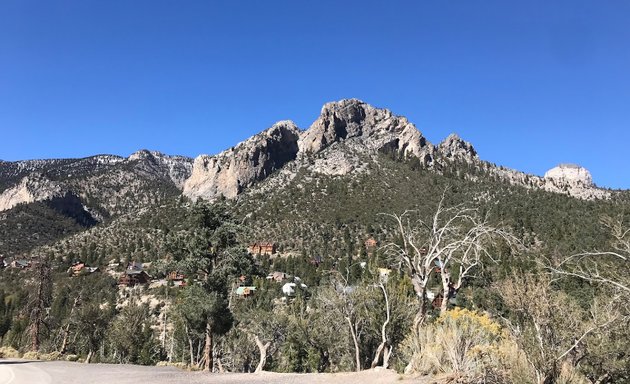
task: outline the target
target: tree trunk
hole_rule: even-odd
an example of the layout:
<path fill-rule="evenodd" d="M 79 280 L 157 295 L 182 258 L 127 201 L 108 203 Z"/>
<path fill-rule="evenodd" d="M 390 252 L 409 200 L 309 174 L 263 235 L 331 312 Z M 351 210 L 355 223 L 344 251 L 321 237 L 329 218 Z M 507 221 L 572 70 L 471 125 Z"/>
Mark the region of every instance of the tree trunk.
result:
<path fill-rule="evenodd" d="M 383 368 L 387 369 L 389 366 L 389 359 L 392 353 L 393 347 L 386 347 L 384 348 L 383 357 Z"/>
<path fill-rule="evenodd" d="M 41 325 L 40 316 L 40 308 L 36 308 L 33 312 L 34 321 L 32 325 L 31 332 L 32 344 L 32 348 L 35 352 L 39 351 L 40 345 L 40 337 L 39 339 Z"/>
<path fill-rule="evenodd" d="M 383 284 L 380 284 L 380 287 L 383 292 L 385 300 L 386 308 L 386 319 L 381 328 L 381 333 L 382 341 L 378 347 L 371 365 L 371 368 L 375 368 L 378 364 L 380 357 L 381 353 L 384 352 L 383 357 L 383 367 L 387 369 L 389 355 L 388 354 L 387 341 L 386 332 L 386 328 L 390 320 L 390 308 L 387 293 Z"/>
<path fill-rule="evenodd" d="M 93 355 L 93 351 L 90 347 L 89 352 L 84 362 L 84 363 L 89 364 Z"/>
<path fill-rule="evenodd" d="M 258 364 L 255 370 L 255 373 L 258 373 L 262 371 L 266 363 L 268 350 L 271 344 L 271 342 L 266 342 L 268 343 L 263 344 L 259 337 L 256 335 L 254 335 L 254 339 L 257 346 L 259 350 L 260 355 L 260 359 Z"/>
<path fill-rule="evenodd" d="M 218 356 L 217 359 L 217 364 L 219 373 L 225 373 L 225 370 L 223 366 L 222 361 L 220 356 Z"/>
<path fill-rule="evenodd" d="M 64 330 L 64 334 L 61 347 L 60 348 L 60 353 L 63 354 L 66 352 L 67 345 L 68 339 L 70 332 L 69 330 L 71 325 L 70 320 L 69 321 Z M 78 305 L 80 301 L 80 296 L 74 299 L 68 318 L 69 319 L 71 319 L 75 309 Z"/>
<path fill-rule="evenodd" d="M 204 360 L 205 360 L 204 367 L 204 371 L 212 372 L 213 367 L 213 357 L 212 355 L 213 345 L 212 325 L 209 321 L 206 325 L 205 337 Z"/>
<path fill-rule="evenodd" d="M 350 318 L 351 317 L 346 317 L 345 319 L 347 320 L 353 340 L 355 348 L 356 370 L 358 372 L 360 372 L 361 368 L 360 363 L 360 350 L 356 333 L 356 331 Z"/>
<path fill-rule="evenodd" d="M 411 280 L 416 295 L 420 301 L 420 308 L 419 312 L 415 315 L 413 326 L 416 331 L 423 322 L 424 322 L 428 309 L 426 297 L 426 285 L 418 275 L 414 275 Z"/>
<path fill-rule="evenodd" d="M 63 354 L 66 352 L 68 338 L 69 336 L 69 332 L 70 324 L 67 324 L 67 325 L 64 330 L 64 334 L 61 346 L 58 353 Z"/>
<path fill-rule="evenodd" d="M 185 329 L 188 340 L 189 345 L 190 363 L 191 368 L 194 364 L 195 366 L 195 360 L 193 343 L 192 338 L 191 338 L 189 333 L 188 332 L 188 328 L 186 324 Z"/>
<path fill-rule="evenodd" d="M 37 292 L 33 302 L 33 308 L 31 311 L 31 321 L 32 319 L 31 335 L 32 347 L 35 352 L 39 351 L 40 345 L 40 336 L 41 328 L 45 320 L 46 309 L 52 300 L 52 281 L 50 275 L 50 267 L 47 259 L 42 259 L 38 268 L 37 285 Z"/>
<path fill-rule="evenodd" d="M 450 279 L 449 275 L 445 272 L 443 267 L 442 269 L 441 277 L 442 279 L 443 293 L 443 297 L 440 308 L 440 315 L 444 315 L 447 311 L 448 306 L 450 289 L 449 285 Z"/>

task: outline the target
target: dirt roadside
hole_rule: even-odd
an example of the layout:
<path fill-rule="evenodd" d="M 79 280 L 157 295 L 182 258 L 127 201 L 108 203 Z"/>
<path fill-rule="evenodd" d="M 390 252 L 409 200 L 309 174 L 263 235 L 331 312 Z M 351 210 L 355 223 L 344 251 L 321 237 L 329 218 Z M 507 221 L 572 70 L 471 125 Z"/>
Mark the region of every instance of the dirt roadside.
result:
<path fill-rule="evenodd" d="M 391 370 L 368 370 L 356 373 L 351 372 L 330 374 L 291 374 L 264 372 L 257 374 L 230 373 L 224 374 L 210 374 L 202 372 L 191 372 L 183 371 L 173 367 L 164 367 L 106 364 L 86 364 L 57 361 L 39 361 L 13 360 L 0 359 L 0 384 L 112 384 L 136 384 L 140 383 L 169 384 L 189 383 L 194 384 L 210 383 L 215 384 L 356 384 L 418 383 L 429 383 L 428 378 L 418 379 L 404 377 Z M 35 383 L 33 378 L 38 378 Z"/>

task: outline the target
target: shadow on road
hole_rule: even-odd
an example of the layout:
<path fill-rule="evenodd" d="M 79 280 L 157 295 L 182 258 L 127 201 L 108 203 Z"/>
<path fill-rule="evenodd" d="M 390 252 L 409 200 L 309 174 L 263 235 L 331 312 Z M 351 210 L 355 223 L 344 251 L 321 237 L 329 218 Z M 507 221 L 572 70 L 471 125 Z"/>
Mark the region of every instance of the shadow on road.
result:
<path fill-rule="evenodd" d="M 0 365 L 19 364 L 37 363 L 41 363 L 45 361 L 36 360 L 14 361 L 4 361 L 0 360 Z"/>

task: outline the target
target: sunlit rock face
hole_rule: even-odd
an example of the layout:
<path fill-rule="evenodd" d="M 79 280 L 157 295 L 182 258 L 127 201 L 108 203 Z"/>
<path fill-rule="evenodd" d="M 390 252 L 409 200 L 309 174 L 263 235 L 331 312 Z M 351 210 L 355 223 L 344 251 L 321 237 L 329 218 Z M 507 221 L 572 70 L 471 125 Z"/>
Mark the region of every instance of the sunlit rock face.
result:
<path fill-rule="evenodd" d="M 244 189 L 256 182 L 264 179 L 272 173 L 297 156 L 298 148 L 297 143 L 300 131 L 292 121 L 281 121 L 265 131 L 215 156 L 201 155 L 195 159 L 191 175 L 184 184 L 183 194 L 194 199 L 200 198 L 211 199 L 220 196 L 231 198 L 235 197 Z"/>
<path fill-rule="evenodd" d="M 557 183 L 564 183 L 571 186 L 592 187 L 593 185 L 592 176 L 588 170 L 575 164 L 560 164 L 560 165 L 546 172 L 544 178 L 547 180 L 552 180 Z"/>
<path fill-rule="evenodd" d="M 314 154 L 320 152 L 335 143 L 354 139 L 361 142 L 368 149 L 386 149 L 399 152 L 404 155 L 411 155 L 424 159 L 430 163 L 434 148 L 418 130 L 406 118 L 394 115 L 391 111 L 374 107 L 358 99 L 347 99 L 336 102 L 328 103 L 324 105 L 318 118 L 301 136 L 298 144 L 301 154 Z"/>
<path fill-rule="evenodd" d="M 590 172 L 586 169 L 577 165 L 571 164 L 560 164 L 560 165 L 547 171 L 543 179 L 544 183 L 543 188 L 548 191 L 567 194 L 571 196 L 583 199 L 606 198 L 610 197 L 610 192 L 596 187 L 593 182 Z"/>

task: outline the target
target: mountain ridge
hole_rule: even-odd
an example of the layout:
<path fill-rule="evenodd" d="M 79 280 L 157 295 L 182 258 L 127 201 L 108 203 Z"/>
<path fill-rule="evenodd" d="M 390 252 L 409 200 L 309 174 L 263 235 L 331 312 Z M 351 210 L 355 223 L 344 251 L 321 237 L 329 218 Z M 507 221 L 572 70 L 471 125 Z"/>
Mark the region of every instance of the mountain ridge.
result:
<path fill-rule="evenodd" d="M 379 152 L 394 152 L 403 157 L 414 158 L 425 168 L 439 172 L 449 163 L 460 162 L 476 168 L 510 183 L 528 188 L 537 188 L 585 199 L 610 197 L 610 192 L 596 187 L 589 178 L 578 181 L 570 177 L 563 178 L 561 173 L 553 177 L 542 177 L 495 165 L 480 159 L 473 145 L 454 133 L 435 146 L 407 118 L 393 114 L 390 110 L 374 107 L 358 99 L 346 99 L 324 104 L 318 118 L 306 129 L 302 130 L 291 120 L 280 121 L 263 131 L 215 155 L 199 155 L 194 160 L 185 156 L 173 156 L 144 149 L 136 151 L 127 158 L 115 155 L 98 155 L 77 159 L 26 160 L 14 162 L 0 161 L 0 211 L 9 209 L 19 204 L 45 200 L 71 193 L 85 199 L 98 194 L 97 188 L 88 187 L 98 179 L 106 179 L 114 191 L 126 190 L 139 178 L 150 184 L 154 182 L 166 183 L 183 195 L 192 198 L 212 199 L 222 196 L 233 198 L 282 169 L 298 170 L 312 165 L 315 173 L 338 176 L 362 170 L 357 154 L 362 152 L 371 156 Z M 106 212 L 94 215 L 102 218 L 112 213 L 113 204 L 108 204 Z"/>

